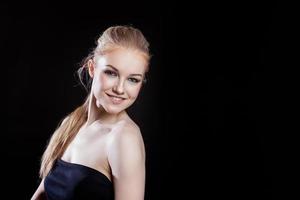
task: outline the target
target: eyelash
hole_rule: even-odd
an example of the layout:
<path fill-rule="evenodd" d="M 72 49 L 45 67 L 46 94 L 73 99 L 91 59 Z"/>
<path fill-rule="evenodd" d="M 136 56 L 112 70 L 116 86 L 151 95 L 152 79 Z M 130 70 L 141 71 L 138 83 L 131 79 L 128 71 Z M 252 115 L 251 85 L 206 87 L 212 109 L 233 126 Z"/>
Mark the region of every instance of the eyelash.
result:
<path fill-rule="evenodd" d="M 118 76 L 117 73 L 111 70 L 107 70 L 103 72 L 109 76 L 114 77 Z M 133 83 L 138 83 L 141 81 L 139 79 L 133 78 L 128 78 L 129 81 Z"/>
<path fill-rule="evenodd" d="M 104 73 L 110 76 L 117 76 L 117 73 L 113 71 L 109 70 L 105 70 Z"/>
<path fill-rule="evenodd" d="M 129 78 L 128 80 L 134 83 L 139 83 L 140 81 L 140 80 L 133 78 Z"/>

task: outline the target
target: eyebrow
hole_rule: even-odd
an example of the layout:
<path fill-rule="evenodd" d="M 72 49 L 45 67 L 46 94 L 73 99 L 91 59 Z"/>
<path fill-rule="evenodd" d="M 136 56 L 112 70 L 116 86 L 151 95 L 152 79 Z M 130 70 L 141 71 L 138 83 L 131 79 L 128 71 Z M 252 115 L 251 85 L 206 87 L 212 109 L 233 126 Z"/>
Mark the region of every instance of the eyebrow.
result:
<path fill-rule="evenodd" d="M 119 72 L 119 70 L 113 66 L 109 64 L 105 65 L 109 67 L 110 67 L 116 71 Z M 143 75 L 141 74 L 130 74 L 130 76 L 139 76 L 143 77 Z"/>

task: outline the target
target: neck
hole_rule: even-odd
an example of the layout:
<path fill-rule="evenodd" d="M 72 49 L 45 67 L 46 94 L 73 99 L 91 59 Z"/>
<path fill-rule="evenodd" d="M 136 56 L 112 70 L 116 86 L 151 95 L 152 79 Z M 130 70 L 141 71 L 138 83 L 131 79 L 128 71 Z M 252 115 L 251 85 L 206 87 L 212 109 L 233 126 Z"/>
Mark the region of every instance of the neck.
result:
<path fill-rule="evenodd" d="M 112 124 L 117 122 L 120 117 L 125 111 L 121 112 L 117 114 L 111 114 L 106 112 L 104 108 L 100 105 L 100 107 L 97 107 L 95 97 L 91 94 L 89 101 L 88 110 L 88 114 L 87 118 L 86 125 L 89 125 L 96 121 L 100 121 L 103 124 Z"/>

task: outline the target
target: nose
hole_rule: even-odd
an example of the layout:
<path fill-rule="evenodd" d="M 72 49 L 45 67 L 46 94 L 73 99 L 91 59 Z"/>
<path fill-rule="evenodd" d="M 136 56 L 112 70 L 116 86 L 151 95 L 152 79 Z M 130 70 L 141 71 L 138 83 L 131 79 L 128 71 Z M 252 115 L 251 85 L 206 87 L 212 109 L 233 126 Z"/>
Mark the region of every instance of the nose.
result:
<path fill-rule="evenodd" d="M 119 95 L 125 94 L 124 93 L 124 81 L 123 81 L 120 79 L 119 79 L 116 84 L 115 84 L 113 88 L 113 92 Z"/>

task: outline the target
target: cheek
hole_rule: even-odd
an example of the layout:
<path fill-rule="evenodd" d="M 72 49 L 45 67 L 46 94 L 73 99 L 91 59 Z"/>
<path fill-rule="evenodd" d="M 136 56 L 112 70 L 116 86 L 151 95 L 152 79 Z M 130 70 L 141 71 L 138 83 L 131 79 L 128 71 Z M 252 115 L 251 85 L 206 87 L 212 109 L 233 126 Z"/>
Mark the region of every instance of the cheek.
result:
<path fill-rule="evenodd" d="M 101 75 L 100 78 L 100 80 L 99 80 L 102 85 L 103 90 L 107 90 L 105 89 L 112 87 L 114 83 L 113 79 L 110 78 L 104 75 Z"/>
<path fill-rule="evenodd" d="M 104 91 L 112 87 L 113 87 L 114 83 L 114 80 L 110 78 L 105 76 L 106 75 L 102 75 L 98 76 L 94 81 L 95 81 L 94 85 L 95 83 L 95 89 L 98 91 Z"/>
<path fill-rule="evenodd" d="M 128 88 L 128 90 L 127 91 L 130 98 L 133 99 L 137 98 L 137 97 L 139 94 L 141 87 L 142 86 L 138 86 L 136 87 L 132 87 Z"/>

